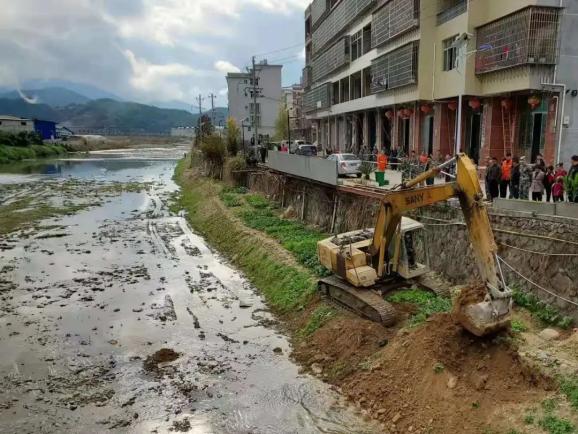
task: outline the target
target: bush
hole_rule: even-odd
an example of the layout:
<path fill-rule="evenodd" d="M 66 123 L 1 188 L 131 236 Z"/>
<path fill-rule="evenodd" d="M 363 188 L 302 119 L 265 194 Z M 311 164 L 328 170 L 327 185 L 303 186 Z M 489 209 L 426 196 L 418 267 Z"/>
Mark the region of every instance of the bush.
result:
<path fill-rule="evenodd" d="M 210 136 L 204 137 L 200 147 L 204 160 L 207 165 L 208 172 L 207 175 L 216 178 L 221 178 L 226 155 L 226 147 L 224 141 L 218 136 L 212 135 Z"/>
<path fill-rule="evenodd" d="M 241 172 L 247 168 L 245 159 L 241 156 L 234 156 L 236 157 L 229 158 L 226 162 L 225 167 L 225 171 L 228 177 L 236 184 L 241 184 L 244 179 L 244 174 Z"/>

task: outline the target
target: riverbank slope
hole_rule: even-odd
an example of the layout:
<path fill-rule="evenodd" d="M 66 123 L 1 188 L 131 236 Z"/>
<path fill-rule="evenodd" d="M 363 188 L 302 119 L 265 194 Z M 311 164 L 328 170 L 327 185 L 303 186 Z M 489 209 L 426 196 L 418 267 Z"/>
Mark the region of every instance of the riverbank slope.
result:
<path fill-rule="evenodd" d="M 244 272 L 261 291 L 293 337 L 293 355 L 306 369 L 332 384 L 371 417 L 382 421 L 389 432 L 451 433 L 478 433 L 555 432 L 548 429 L 548 423 L 575 424 L 577 420 L 571 409 L 572 400 L 560 394 L 554 381 L 543 374 L 541 367 L 530 363 L 521 353 L 534 351 L 528 345 L 543 326 L 524 311 L 515 314 L 520 330 L 481 340 L 474 338 L 455 325 L 447 311 L 452 303 L 417 291 L 394 294 L 391 299 L 401 313 L 402 321 L 393 328 L 385 328 L 327 304 L 315 294 L 316 281 L 321 272 L 313 261 L 315 238 L 325 235 L 287 217 L 286 210 L 280 210 L 263 197 L 227 187 L 221 183 L 202 176 L 200 165 L 189 160 L 180 161 L 174 176 L 181 189 L 179 204 L 186 212 L 191 225 Z M 554 399 L 556 409 L 541 405 Z M 303 238 L 309 233 L 313 241 L 308 243 Z"/>

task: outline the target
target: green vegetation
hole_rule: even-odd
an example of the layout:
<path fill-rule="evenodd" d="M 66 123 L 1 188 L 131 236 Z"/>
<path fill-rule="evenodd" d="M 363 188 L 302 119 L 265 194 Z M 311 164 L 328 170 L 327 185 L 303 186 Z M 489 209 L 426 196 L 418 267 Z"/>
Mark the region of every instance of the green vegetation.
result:
<path fill-rule="evenodd" d="M 26 159 L 44 158 L 58 155 L 66 153 L 67 149 L 63 145 L 57 144 L 44 144 L 39 135 L 35 133 L 25 132 L 14 134 L 0 132 L 0 164 L 5 164 Z"/>
<path fill-rule="evenodd" d="M 535 417 L 531 414 L 527 414 L 524 418 L 524 423 L 527 425 L 533 425 L 535 422 Z"/>
<path fill-rule="evenodd" d="M 440 362 L 439 362 L 435 364 L 433 369 L 434 371 L 434 373 L 438 374 L 442 373 L 445 369 L 445 366 Z"/>
<path fill-rule="evenodd" d="M 563 419 L 557 417 L 551 414 L 547 414 L 544 418 L 539 421 L 539 426 L 550 434 L 576 434 L 576 428 L 570 421 Z"/>
<path fill-rule="evenodd" d="M 41 220 L 59 216 L 72 214 L 87 207 L 86 205 L 68 205 L 57 207 L 46 204 L 47 203 L 34 204 L 32 198 L 28 197 L 27 198 L 16 200 L 7 205 L 0 206 L 0 235 L 5 234 L 28 227 Z"/>
<path fill-rule="evenodd" d="M 543 409 L 546 413 L 550 413 L 557 409 L 558 407 L 558 401 L 555 399 L 551 398 L 549 399 L 545 399 L 541 404 Z"/>
<path fill-rule="evenodd" d="M 516 319 L 515 319 L 511 321 L 511 328 L 512 332 L 516 333 L 520 333 L 528 331 L 528 328 L 525 323 L 520 320 Z"/>
<path fill-rule="evenodd" d="M 203 137 L 200 145 L 200 149 L 208 171 L 207 175 L 211 177 L 221 179 L 227 152 L 225 143 L 223 139 L 216 135 L 210 135 L 206 137 Z"/>
<path fill-rule="evenodd" d="M 282 259 L 275 256 L 267 246 L 255 241 L 254 236 L 235 223 L 231 216 L 226 213 L 221 207 L 215 205 L 211 199 L 219 196 L 221 185 L 211 180 L 199 178 L 191 179 L 184 176 L 184 172 L 190 161 L 181 160 L 177 166 L 175 173 L 175 179 L 182 187 L 179 203 L 188 213 L 188 218 L 194 228 L 201 232 L 214 246 L 232 258 L 235 263 L 257 287 L 261 289 L 272 306 L 281 312 L 293 311 L 304 307 L 316 289 L 316 279 L 311 272 L 292 266 Z M 230 189 L 227 193 L 234 194 Z"/>
<path fill-rule="evenodd" d="M 308 324 L 299 332 L 303 336 L 308 336 L 312 334 L 321 327 L 338 313 L 332 307 L 326 306 L 319 306 L 313 313 L 309 319 Z"/>
<path fill-rule="evenodd" d="M 241 133 L 236 121 L 232 116 L 227 119 L 227 132 L 226 137 L 228 154 L 231 156 L 236 156 L 239 149 L 239 145 Z"/>
<path fill-rule="evenodd" d="M 283 140 L 288 138 L 289 124 L 289 115 L 286 104 L 282 103 L 279 105 L 277 117 L 275 123 L 275 129 L 274 140 L 279 141 Z"/>
<path fill-rule="evenodd" d="M 535 296 L 529 293 L 523 291 L 518 288 L 514 288 L 513 293 L 513 300 L 517 305 L 525 308 L 532 313 L 533 316 L 541 320 L 544 324 L 556 326 L 565 329 L 570 328 L 573 324 L 572 318 L 563 315 L 556 309 L 540 300 Z"/>
<path fill-rule="evenodd" d="M 448 298 L 438 296 L 434 293 L 418 289 L 412 289 L 399 292 L 388 297 L 388 301 L 396 303 L 408 303 L 416 305 L 419 309 L 417 313 L 412 316 L 410 320 L 410 325 L 415 326 L 425 322 L 429 317 L 435 313 L 443 312 L 447 312 L 451 309 L 452 301 Z"/>
<path fill-rule="evenodd" d="M 578 410 L 578 376 L 569 376 L 571 377 L 562 378 L 560 382 L 560 387 L 561 391 L 565 394 L 573 409 Z"/>

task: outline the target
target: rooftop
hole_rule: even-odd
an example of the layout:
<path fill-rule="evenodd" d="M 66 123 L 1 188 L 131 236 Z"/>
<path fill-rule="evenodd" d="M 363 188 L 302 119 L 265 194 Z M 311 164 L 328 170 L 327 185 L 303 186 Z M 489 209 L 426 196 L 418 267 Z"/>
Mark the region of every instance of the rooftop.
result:
<path fill-rule="evenodd" d="M 0 120 L 4 120 L 19 121 L 31 121 L 31 119 L 24 118 L 7 115 L 0 115 Z"/>

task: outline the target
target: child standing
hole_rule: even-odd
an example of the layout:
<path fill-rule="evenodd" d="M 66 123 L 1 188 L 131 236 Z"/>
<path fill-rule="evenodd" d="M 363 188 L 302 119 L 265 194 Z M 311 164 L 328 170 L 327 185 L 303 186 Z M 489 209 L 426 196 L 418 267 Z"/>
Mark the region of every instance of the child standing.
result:
<path fill-rule="evenodd" d="M 552 192 L 553 202 L 563 202 L 564 200 L 564 178 L 560 175 L 556 180 L 556 181 L 552 187 Z"/>

